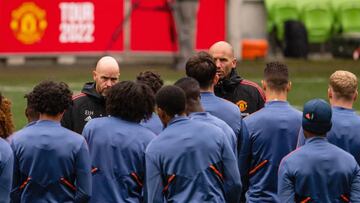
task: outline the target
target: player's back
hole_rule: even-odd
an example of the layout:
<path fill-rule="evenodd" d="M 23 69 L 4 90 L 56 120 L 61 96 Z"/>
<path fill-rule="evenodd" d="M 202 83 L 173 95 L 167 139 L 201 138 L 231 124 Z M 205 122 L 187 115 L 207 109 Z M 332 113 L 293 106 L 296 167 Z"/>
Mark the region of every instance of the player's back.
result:
<path fill-rule="evenodd" d="M 142 188 L 145 171 L 145 150 L 148 144 L 155 136 L 150 130 L 134 122 L 129 122 L 116 117 L 103 117 L 101 118 L 96 118 L 88 122 L 84 129 L 83 134 L 87 141 L 89 146 L 93 169 L 93 194 L 90 202 L 133 202 L 131 203 L 141 202 L 142 196 Z"/>
<path fill-rule="evenodd" d="M 163 198 L 158 196 L 164 194 L 164 198 L 169 202 L 213 202 L 215 203 L 226 202 L 226 198 L 232 199 L 229 195 L 231 191 L 235 197 L 240 194 L 241 186 L 235 155 L 233 153 L 229 144 L 226 140 L 222 131 L 216 127 L 199 121 L 189 119 L 185 117 L 179 117 L 172 120 L 162 133 L 151 142 L 146 150 L 147 171 L 146 175 L 149 181 L 148 195 L 147 202 L 156 202 Z M 156 176 L 157 172 L 153 170 L 159 170 L 162 182 L 167 184 L 162 188 L 163 192 L 157 192 L 160 189 L 150 188 L 156 181 Z M 226 189 L 223 181 L 233 182 Z M 230 175 L 223 173 L 231 171 Z M 227 177 L 228 181 L 222 178 Z"/>
<path fill-rule="evenodd" d="M 331 130 L 327 133 L 327 137 L 329 142 L 339 147 L 353 155 L 359 164 L 360 162 L 360 118 L 354 110 L 340 107 L 332 107 L 333 116 L 332 117 L 332 122 L 333 124 Z"/>
<path fill-rule="evenodd" d="M 90 162 L 88 149 L 85 139 L 80 135 L 60 126 L 60 123 L 47 120 L 41 120 L 32 125 L 24 128 L 15 134 L 11 142 L 14 153 L 17 158 L 16 163 L 14 179 L 14 187 L 13 194 L 25 202 L 59 202 L 76 201 L 76 198 L 83 196 L 84 199 L 88 199 L 90 195 L 91 180 L 90 173 Z"/>
<path fill-rule="evenodd" d="M 277 201 L 277 174 L 279 163 L 283 157 L 296 148 L 297 136 L 301 126 L 301 112 L 290 106 L 288 102 L 280 101 L 272 101 L 266 103 L 264 108 L 245 118 L 244 121 L 249 132 L 251 147 L 251 161 L 249 173 L 249 189 L 245 196 L 249 202 L 258 202 Z"/>

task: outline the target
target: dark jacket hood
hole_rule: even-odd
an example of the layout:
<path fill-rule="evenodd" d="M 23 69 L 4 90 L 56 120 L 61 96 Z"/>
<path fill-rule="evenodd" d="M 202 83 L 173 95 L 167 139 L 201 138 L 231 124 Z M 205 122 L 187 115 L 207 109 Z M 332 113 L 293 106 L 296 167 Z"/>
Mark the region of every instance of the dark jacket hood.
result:
<path fill-rule="evenodd" d="M 105 98 L 100 94 L 96 91 L 96 86 L 95 82 L 87 82 L 89 83 L 85 83 L 81 92 L 91 97 L 93 97 L 100 101 L 101 102 L 105 102 Z"/>
<path fill-rule="evenodd" d="M 223 92 L 221 93 L 227 92 L 231 92 L 243 79 L 242 77 L 238 75 L 235 69 L 232 69 L 229 75 L 229 77 L 226 77 L 220 80 L 215 86 L 215 92 Z"/>

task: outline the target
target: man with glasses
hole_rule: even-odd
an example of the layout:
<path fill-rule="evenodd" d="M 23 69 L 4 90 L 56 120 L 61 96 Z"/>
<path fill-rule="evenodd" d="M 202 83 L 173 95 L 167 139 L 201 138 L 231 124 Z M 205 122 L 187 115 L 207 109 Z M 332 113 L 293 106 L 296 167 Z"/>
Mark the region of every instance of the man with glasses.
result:
<path fill-rule="evenodd" d="M 95 69 L 93 72 L 93 77 L 94 81 L 86 83 L 83 88 L 80 94 L 73 96 L 73 104 L 65 113 L 61 122 L 63 126 L 80 134 L 81 134 L 84 127 L 87 122 L 94 118 L 106 116 L 105 103 L 105 98 L 110 88 L 118 82 L 120 74 L 119 66 L 116 60 L 112 57 L 108 56 L 104 56 L 98 61 Z"/>

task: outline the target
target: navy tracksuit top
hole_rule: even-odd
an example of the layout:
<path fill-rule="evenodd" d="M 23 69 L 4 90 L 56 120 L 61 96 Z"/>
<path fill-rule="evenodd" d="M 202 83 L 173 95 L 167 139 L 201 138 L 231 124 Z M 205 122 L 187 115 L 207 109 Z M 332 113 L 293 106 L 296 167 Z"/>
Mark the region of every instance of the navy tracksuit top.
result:
<path fill-rule="evenodd" d="M 86 124 L 84 129 L 83 134 L 88 143 L 92 162 L 92 166 L 93 194 L 90 202 L 98 203 L 117 202 L 137 203 L 142 202 L 143 196 L 143 184 L 145 172 L 145 151 L 147 144 L 156 136 L 153 132 L 137 123 L 129 122 L 117 117 L 103 117 L 93 119 Z"/>
<path fill-rule="evenodd" d="M 336 107 L 332 107 L 332 126 L 331 130 L 327 134 L 327 138 L 329 142 L 339 147 L 353 155 L 359 165 L 360 161 L 360 118 L 353 109 L 349 109 L 335 106 Z M 302 129 L 299 135 L 298 146 L 302 146 L 305 142 L 305 138 L 304 137 Z"/>
<path fill-rule="evenodd" d="M 34 202 L 38 203 L 53 202 L 88 202 L 91 195 L 91 165 L 88 147 L 84 138 L 78 134 L 65 128 L 61 127 L 60 123 L 48 120 L 40 120 L 35 123 L 15 133 L 11 140 L 11 146 L 14 152 L 14 165 L 13 188 L 11 196 L 12 202 Z"/>
<path fill-rule="evenodd" d="M 213 125 L 180 116 L 172 119 L 162 133 L 151 141 L 146 150 L 146 185 L 145 192 L 146 202 L 151 203 L 171 202 L 176 203 L 189 203 L 210 202 L 215 203 L 236 202 L 240 199 L 241 187 L 240 176 L 237 167 L 236 159 L 229 144 L 222 131 Z"/>
<path fill-rule="evenodd" d="M 251 154 L 250 158 L 251 164 L 250 168 L 247 174 L 249 178 L 249 187 L 246 193 L 246 198 L 247 202 L 278 202 L 277 191 L 277 177 L 278 167 L 282 158 L 296 148 L 297 136 L 301 126 L 302 116 L 301 112 L 290 106 L 288 102 L 282 101 L 270 101 L 265 104 L 265 107 L 245 118 L 244 121 L 248 129 L 250 137 L 250 142 Z"/>
<path fill-rule="evenodd" d="M 336 146 L 331 144 L 323 137 L 313 137 L 306 140 L 306 144 L 286 156 L 282 161 L 279 169 L 278 186 L 278 195 L 281 202 L 309 202 L 328 203 L 353 202 L 360 202 L 360 169 L 356 161 L 353 156 Z"/>

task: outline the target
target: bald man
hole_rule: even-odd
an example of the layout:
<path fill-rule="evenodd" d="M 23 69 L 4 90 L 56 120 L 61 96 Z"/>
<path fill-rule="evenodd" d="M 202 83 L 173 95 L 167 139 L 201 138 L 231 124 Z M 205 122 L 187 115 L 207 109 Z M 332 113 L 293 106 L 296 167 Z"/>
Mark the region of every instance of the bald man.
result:
<path fill-rule="evenodd" d="M 108 56 L 104 56 L 98 61 L 95 69 L 93 72 L 93 78 L 94 82 L 89 82 L 85 84 L 80 94 L 73 96 L 73 104 L 65 113 L 61 122 L 63 126 L 80 134 L 81 134 L 84 127 L 87 122 L 94 118 L 106 116 L 105 103 L 105 98 L 110 88 L 118 82 L 120 74 L 119 66 L 116 60 L 112 57 Z"/>
<path fill-rule="evenodd" d="M 214 44 L 210 47 L 209 52 L 213 57 L 215 61 L 217 68 L 217 74 L 220 79 L 215 88 L 215 95 L 221 97 L 234 103 L 239 107 L 243 117 L 245 117 L 254 112 L 260 109 L 264 106 L 265 100 L 265 95 L 262 89 L 255 83 L 251 81 L 244 79 L 238 75 L 237 76 L 236 69 L 237 60 L 234 56 L 233 48 L 230 44 L 224 41 L 219 41 Z"/>

